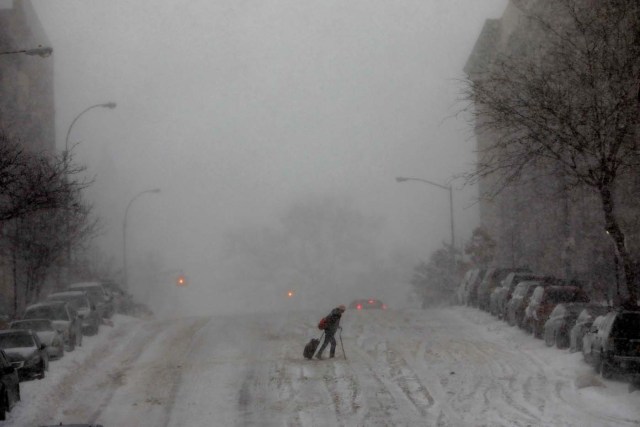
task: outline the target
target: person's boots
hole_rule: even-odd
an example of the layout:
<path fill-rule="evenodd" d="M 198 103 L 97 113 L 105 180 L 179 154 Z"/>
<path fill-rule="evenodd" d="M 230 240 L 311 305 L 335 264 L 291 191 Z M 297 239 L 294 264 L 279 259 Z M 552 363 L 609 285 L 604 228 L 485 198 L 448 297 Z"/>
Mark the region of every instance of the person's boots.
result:
<path fill-rule="evenodd" d="M 323 359 L 320 353 L 319 352 L 316 356 L 315 355 L 316 359 L 321 360 Z"/>

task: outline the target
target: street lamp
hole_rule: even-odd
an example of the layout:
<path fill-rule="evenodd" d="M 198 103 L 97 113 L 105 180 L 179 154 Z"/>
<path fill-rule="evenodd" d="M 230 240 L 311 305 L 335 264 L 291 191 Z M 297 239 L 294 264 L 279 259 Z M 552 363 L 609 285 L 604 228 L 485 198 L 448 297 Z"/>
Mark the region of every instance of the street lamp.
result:
<path fill-rule="evenodd" d="M 18 50 L 14 51 L 0 52 L 0 55 L 17 54 L 25 54 L 31 56 L 39 56 L 43 58 L 49 57 L 52 54 L 53 50 L 51 47 L 45 47 L 39 46 L 38 48 L 30 49 L 26 49 Z"/>
<path fill-rule="evenodd" d="M 453 193 L 451 185 L 446 186 L 434 182 L 419 178 L 403 177 L 396 177 L 396 182 L 400 183 L 408 181 L 417 181 L 429 184 L 448 191 L 449 193 L 450 215 L 450 220 L 451 248 L 453 254 L 453 250 L 455 241 L 454 236 L 454 226 L 453 203 Z"/>
<path fill-rule="evenodd" d="M 64 157 L 65 166 L 69 159 L 68 154 L 69 147 L 68 147 L 70 135 L 73 127 L 80 117 L 87 112 L 95 108 L 107 108 L 112 109 L 116 108 L 117 103 L 113 102 L 108 102 L 106 103 L 96 104 L 88 107 L 79 113 L 74 119 L 71 123 L 69 127 L 66 135 Z M 69 264 L 69 269 L 71 264 L 71 240 L 69 239 L 66 250 L 67 250 L 67 261 Z M 34 51 L 50 49 L 50 48 L 41 48 L 23 52 L 29 55 L 42 54 L 38 53 L 31 53 Z M 71 230 L 70 218 L 68 218 L 67 227 L 67 231 Z M 69 276 L 69 271 L 67 271 L 67 275 Z M 67 276 L 67 281 L 69 278 Z"/>
<path fill-rule="evenodd" d="M 125 288 L 128 289 L 128 279 L 127 268 L 128 270 L 127 261 L 127 242 L 126 238 L 127 224 L 127 218 L 129 210 L 133 202 L 137 199 L 144 194 L 151 193 L 158 193 L 161 191 L 158 187 L 154 189 L 144 190 L 136 194 L 129 202 L 125 210 L 123 225 L 123 279 Z"/>
<path fill-rule="evenodd" d="M 92 109 L 97 108 L 105 108 L 114 109 L 118 105 L 114 102 L 108 102 L 106 103 L 97 104 L 90 106 L 78 114 L 71 123 L 68 130 L 65 141 L 65 156 L 68 152 L 68 147 L 70 134 L 72 129 L 74 125 L 81 116 Z"/>

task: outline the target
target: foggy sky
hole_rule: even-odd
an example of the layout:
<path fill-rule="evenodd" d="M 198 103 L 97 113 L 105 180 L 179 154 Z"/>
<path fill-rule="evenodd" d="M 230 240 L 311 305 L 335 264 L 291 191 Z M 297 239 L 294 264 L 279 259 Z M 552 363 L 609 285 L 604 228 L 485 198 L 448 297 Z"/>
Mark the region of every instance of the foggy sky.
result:
<path fill-rule="evenodd" d="M 130 213 L 130 245 L 133 258 L 155 250 L 174 268 L 185 268 L 193 277 L 206 278 L 215 262 L 218 241 L 224 230 L 246 224 L 271 223 L 293 199 L 315 193 L 348 196 L 365 212 L 384 218 L 390 252 L 404 246 L 423 259 L 449 238 L 448 194 L 444 190 L 417 183 L 396 184 L 395 175 L 414 176 L 444 183 L 454 174 L 466 170 L 473 159 L 474 140 L 465 121 L 451 117 L 461 106 L 456 104 L 462 70 L 486 18 L 499 17 L 507 0 L 365 0 L 335 1 L 270 0 L 264 1 L 218 0 L 169 1 L 161 0 L 33 0 L 54 49 L 58 146 L 62 148 L 68 127 L 77 113 L 90 105 L 110 101 L 119 103 L 116 110 L 94 110 L 83 117 L 72 130 L 78 159 L 87 164 L 97 182 L 88 193 L 107 227 L 100 244 L 120 262 L 123 211 L 130 198 L 140 190 L 159 187 L 163 193 L 138 199 Z M 478 221 L 473 188 L 455 192 L 456 244 L 460 247 Z"/>

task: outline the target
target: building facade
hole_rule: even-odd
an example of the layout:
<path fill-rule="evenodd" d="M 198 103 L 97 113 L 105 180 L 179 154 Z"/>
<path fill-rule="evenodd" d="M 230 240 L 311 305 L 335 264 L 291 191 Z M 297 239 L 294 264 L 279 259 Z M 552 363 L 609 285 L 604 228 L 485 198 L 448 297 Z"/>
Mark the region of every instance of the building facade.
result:
<path fill-rule="evenodd" d="M 39 153 L 55 153 L 55 122 L 53 82 L 54 72 L 52 57 L 29 56 L 23 53 L 10 53 L 17 51 L 51 46 L 30 1 L 26 0 L 0 0 L 0 130 L 8 140 L 17 142 L 27 150 Z M 13 312 L 15 280 L 19 280 L 14 273 L 15 261 L 12 256 L 11 248 L 3 247 L 0 253 L 0 315 Z M 10 233 L 11 224 L 0 224 L 0 234 Z"/>
<path fill-rule="evenodd" d="M 618 261 L 613 243 L 606 233 L 602 205 L 598 194 L 592 189 L 585 187 L 570 187 L 564 184 L 566 179 L 560 170 L 554 170 L 553 164 L 537 165 L 537 170 L 524 174 L 518 182 L 491 196 L 497 182 L 492 176 L 482 177 L 479 182 L 481 224 L 497 242 L 495 265 L 508 267 L 527 266 L 535 272 L 584 281 L 594 286 L 609 289 L 609 298 L 614 282 L 619 281 L 622 288 L 622 268 Z M 487 20 L 464 69 L 470 80 L 480 79 L 494 64 L 497 58 L 509 55 L 524 46 L 518 41 L 535 35 L 523 33 L 525 19 L 521 11 L 510 1 L 501 18 Z M 627 238 L 627 247 L 636 256 L 640 249 L 640 220 L 639 216 L 640 174 L 632 173 L 620 179 L 616 188 L 617 214 Z M 483 122 L 482 105 L 476 105 L 476 134 L 478 157 L 495 142 L 497 136 L 482 126 Z"/>

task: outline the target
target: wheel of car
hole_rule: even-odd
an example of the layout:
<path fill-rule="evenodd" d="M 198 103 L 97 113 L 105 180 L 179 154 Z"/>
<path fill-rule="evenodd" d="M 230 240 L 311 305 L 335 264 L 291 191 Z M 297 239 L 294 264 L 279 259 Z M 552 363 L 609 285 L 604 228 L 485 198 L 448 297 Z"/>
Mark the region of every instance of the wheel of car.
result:
<path fill-rule="evenodd" d="M 553 345 L 556 340 L 556 338 L 555 333 L 552 340 L 551 335 L 549 332 L 545 331 L 544 336 L 544 340 L 546 345 L 549 347 L 553 346 Z"/>
<path fill-rule="evenodd" d="M 609 379 L 611 378 L 613 374 L 613 370 L 610 364 L 606 359 L 607 358 L 601 356 L 598 368 L 598 373 L 603 377 L 601 378 Z"/>
<path fill-rule="evenodd" d="M 8 396 L 7 392 L 4 388 L 2 391 L 2 398 L 0 404 L 0 420 L 4 421 L 5 419 L 6 421 L 6 412 L 8 408 Z"/>
<path fill-rule="evenodd" d="M 558 349 L 564 349 L 569 347 L 570 345 L 570 341 L 568 336 L 564 333 L 560 332 L 555 337 L 555 344 Z"/>

